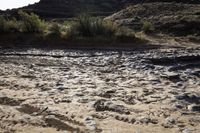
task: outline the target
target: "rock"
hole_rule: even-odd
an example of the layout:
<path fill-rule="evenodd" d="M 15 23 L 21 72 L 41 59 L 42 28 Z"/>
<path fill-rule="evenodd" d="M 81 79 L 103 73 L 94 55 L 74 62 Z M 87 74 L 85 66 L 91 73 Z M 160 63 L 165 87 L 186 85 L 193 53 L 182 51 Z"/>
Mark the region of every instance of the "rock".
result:
<path fill-rule="evenodd" d="M 56 86 L 61 87 L 59 86 L 64 86 L 64 84 L 62 83 L 57 82 L 56 85 Z"/>
<path fill-rule="evenodd" d="M 76 93 L 75 96 L 82 97 L 85 95 L 82 93 Z"/>
<path fill-rule="evenodd" d="M 184 85 L 183 82 L 177 82 L 176 85 L 178 87 L 182 87 Z"/>
<path fill-rule="evenodd" d="M 194 70 L 196 71 L 192 71 L 191 74 L 196 76 L 200 78 L 200 70 Z"/>
<path fill-rule="evenodd" d="M 139 118 L 138 121 L 143 124 L 150 124 L 148 123 L 157 124 L 158 122 L 158 120 L 157 119 L 153 119 L 147 116 L 143 116 Z"/>
<path fill-rule="evenodd" d="M 177 89 L 171 89 L 171 91 L 170 89 L 168 93 L 175 95 L 178 95 L 179 93 Z"/>
<path fill-rule="evenodd" d="M 19 121 L 22 123 L 29 123 L 31 119 L 31 116 L 27 115 L 23 115 L 23 117 L 22 115 L 20 119 L 19 117 Z"/>
<path fill-rule="evenodd" d="M 66 90 L 70 88 L 63 86 L 59 86 L 56 88 L 60 91 Z"/>
<path fill-rule="evenodd" d="M 144 68 L 146 68 L 146 70 L 151 69 L 155 69 L 155 66 L 151 64 L 146 64 L 148 65 L 144 65 Z"/>
<path fill-rule="evenodd" d="M 137 121 L 135 120 L 137 119 L 133 118 L 129 121 L 133 124 Z"/>
<path fill-rule="evenodd" d="M 154 124 L 158 124 L 158 120 L 156 119 L 151 119 L 151 123 Z"/>
<path fill-rule="evenodd" d="M 165 72 L 165 74 L 164 72 L 162 76 L 161 74 L 161 78 L 168 79 L 168 80 L 177 82 L 181 80 L 180 75 L 176 73 L 170 72 Z"/>
<path fill-rule="evenodd" d="M 191 103 L 200 104 L 200 96 L 198 94 L 194 93 L 184 93 L 184 94 L 176 96 L 176 99 L 187 102 L 187 103 Z"/>
<path fill-rule="evenodd" d="M 99 100 L 94 103 L 94 107 L 96 111 L 111 111 L 123 114 L 127 114 L 128 116 L 130 113 L 130 111 L 122 105 L 117 105 L 109 101 L 107 101 L 103 99 Z"/>
<path fill-rule="evenodd" d="M 189 118 L 189 121 L 191 125 L 195 125 L 196 124 L 197 126 L 199 122 L 200 124 L 200 117 L 198 116 L 193 117 Z"/>
<path fill-rule="evenodd" d="M 91 116 L 87 116 L 84 121 L 85 121 L 86 126 L 91 130 L 96 130 L 96 123 L 93 117 Z"/>
<path fill-rule="evenodd" d="M 165 119 L 162 125 L 166 128 L 170 128 L 174 127 L 175 123 L 176 125 L 176 120 L 173 118 L 169 117 Z"/>
<path fill-rule="evenodd" d="M 181 132 L 184 133 L 192 133 L 192 131 L 188 129 L 185 129 Z"/>
<path fill-rule="evenodd" d="M 79 130 L 78 129 L 73 127 L 74 126 L 72 126 L 57 118 L 53 115 L 49 115 L 47 116 L 44 117 L 45 124 L 46 122 L 48 126 L 54 127 L 58 129 L 66 131 L 64 130 L 68 129 L 66 130 L 73 132 L 71 131 L 75 132 Z"/>
<path fill-rule="evenodd" d="M 127 104 L 133 105 L 137 103 L 136 102 L 135 98 L 136 100 L 135 96 L 129 95 L 130 96 L 126 96 L 125 99 L 121 99 Z"/>
<path fill-rule="evenodd" d="M 188 110 L 195 112 L 200 112 L 200 105 L 198 105 L 192 104 L 194 105 L 189 105 L 188 108 Z"/>
<path fill-rule="evenodd" d="M 60 102 L 65 103 L 71 103 L 73 101 L 71 99 L 63 98 L 63 100 L 62 98 Z"/>
<path fill-rule="evenodd" d="M 176 103 L 172 105 L 172 108 L 177 109 L 175 110 L 179 109 L 183 109 L 184 107 L 184 105 L 177 103 Z"/>
<path fill-rule="evenodd" d="M 112 95 L 117 91 L 114 90 L 110 90 L 106 91 L 100 91 L 95 94 L 99 96 L 101 97 L 110 98 L 112 97 Z"/>
<path fill-rule="evenodd" d="M 150 123 L 151 119 L 148 117 L 144 116 L 140 118 L 139 117 L 139 122 L 145 124 L 146 124 Z"/>
<path fill-rule="evenodd" d="M 37 77 L 33 75 L 32 75 L 21 75 L 21 78 L 28 78 L 33 79 Z"/>

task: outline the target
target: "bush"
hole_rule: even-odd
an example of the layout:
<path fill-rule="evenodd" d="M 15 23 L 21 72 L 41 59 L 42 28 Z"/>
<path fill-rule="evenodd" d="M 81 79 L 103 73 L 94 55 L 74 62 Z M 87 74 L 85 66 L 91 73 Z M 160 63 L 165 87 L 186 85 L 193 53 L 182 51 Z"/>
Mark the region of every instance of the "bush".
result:
<path fill-rule="evenodd" d="M 50 33 L 48 34 L 51 36 L 60 37 L 62 33 L 62 29 L 60 25 L 57 23 L 53 23 L 49 30 Z"/>
<path fill-rule="evenodd" d="M 115 36 L 116 40 L 122 42 L 131 42 L 135 40 L 136 39 L 135 34 L 133 31 L 127 28 L 122 28 L 118 30 Z"/>
<path fill-rule="evenodd" d="M 76 31 L 78 35 L 83 36 L 90 37 L 94 36 L 93 33 L 94 35 L 93 31 L 94 33 L 93 29 L 94 30 L 92 19 L 92 18 L 86 15 L 82 15 L 84 16 L 80 16 L 78 19 L 78 20 L 77 24 L 73 25 L 74 27 L 73 31 L 74 30 Z"/>
<path fill-rule="evenodd" d="M 151 33 L 154 29 L 153 24 L 150 22 L 145 21 L 143 24 L 142 29 L 145 33 Z"/>
<path fill-rule="evenodd" d="M 97 34 L 108 37 L 112 37 L 116 35 L 115 34 L 119 31 L 118 30 L 122 29 L 121 28 L 117 26 L 117 25 L 110 21 L 108 21 L 98 20 L 96 26 L 96 30 Z"/>
<path fill-rule="evenodd" d="M 29 14 L 25 12 L 21 11 L 18 12 L 22 20 L 22 31 L 28 33 L 40 33 L 44 32 L 45 28 L 44 20 L 43 22 L 37 15 L 33 13 Z"/>
<path fill-rule="evenodd" d="M 86 15 L 83 15 L 79 17 L 77 22 L 76 24 L 72 26 L 72 30 L 70 30 L 74 33 L 72 34 L 75 34 L 79 36 L 86 37 L 93 37 L 97 36 L 108 37 L 114 36 L 114 34 L 115 34 L 117 30 L 117 26 L 114 24 L 110 22 L 104 21 L 101 19 L 96 19 Z"/>
<path fill-rule="evenodd" d="M 44 28 L 45 28 L 44 22 L 40 19 L 39 18 L 38 16 L 32 13 L 30 15 L 22 11 L 19 11 L 19 14 L 22 20 L 21 21 L 17 21 L 15 18 L 13 19 L 6 20 L 5 18 L 1 16 L 0 19 L 0 32 L 3 33 L 14 33 L 18 32 L 33 33 L 39 33 L 44 32 Z"/>
<path fill-rule="evenodd" d="M 5 30 L 5 25 L 6 21 L 5 21 L 4 17 L 0 16 L 0 33 L 3 33 Z"/>
<path fill-rule="evenodd" d="M 15 20 L 17 19 L 12 19 L 14 20 L 8 20 L 5 25 L 5 32 L 13 33 L 20 32 L 20 25 L 18 21 Z"/>
<path fill-rule="evenodd" d="M 67 35 L 66 33 L 68 39 L 74 39 L 80 41 L 84 41 L 91 42 L 89 41 L 96 42 L 94 41 L 101 42 L 114 42 L 118 41 L 123 42 L 132 42 L 137 40 L 135 36 L 135 33 L 131 30 L 129 28 L 121 27 L 111 21 L 104 20 L 97 18 L 93 18 L 89 16 L 85 15 L 81 16 L 80 16 L 75 24 L 72 24 L 70 30 L 68 30 Z"/>
<path fill-rule="evenodd" d="M 109 42 L 107 43 L 119 41 L 124 42 L 132 42 L 136 39 L 135 35 L 133 31 L 127 28 L 121 27 L 112 22 L 97 18 L 93 18 L 89 16 L 85 15 L 81 15 L 76 22 L 65 22 L 64 24 L 60 24 L 56 22 L 55 23 L 51 23 L 48 29 L 47 30 L 46 34 L 38 34 L 43 36 L 40 37 L 46 37 L 42 35 L 47 35 L 47 39 L 56 39 L 54 40 L 61 39 L 68 39 L 73 41 L 90 42 Z M 4 17 L 0 17 L 0 33 L 14 33 L 18 32 L 23 33 L 31 33 L 31 35 L 35 33 L 44 33 L 45 29 L 45 24 L 48 25 L 36 15 L 32 13 L 30 14 L 26 13 L 22 11 L 18 11 L 21 18 L 18 21 L 15 19 L 6 20 Z"/>
<path fill-rule="evenodd" d="M 18 20 L 17 22 L 16 19 L 8 20 L 7 20 L 3 17 L 1 15 L 0 20 L 0 33 L 13 33 L 20 32 L 20 28 Z"/>

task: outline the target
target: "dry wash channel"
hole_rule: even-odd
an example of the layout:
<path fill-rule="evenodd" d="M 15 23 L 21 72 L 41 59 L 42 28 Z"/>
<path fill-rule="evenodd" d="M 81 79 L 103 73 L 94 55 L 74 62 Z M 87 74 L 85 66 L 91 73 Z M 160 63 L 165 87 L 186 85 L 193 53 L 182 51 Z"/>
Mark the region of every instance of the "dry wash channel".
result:
<path fill-rule="evenodd" d="M 199 133 L 200 119 L 200 49 L 166 49 L 142 51 L 124 51 L 120 52 L 110 51 L 89 51 L 39 50 L 35 49 L 25 50 L 5 50 L 1 49 L 0 54 L 0 132 L 5 133 L 30 133 L 41 132 L 45 133 L 68 132 L 77 131 L 75 132 L 126 133 L 170 133 Z"/>

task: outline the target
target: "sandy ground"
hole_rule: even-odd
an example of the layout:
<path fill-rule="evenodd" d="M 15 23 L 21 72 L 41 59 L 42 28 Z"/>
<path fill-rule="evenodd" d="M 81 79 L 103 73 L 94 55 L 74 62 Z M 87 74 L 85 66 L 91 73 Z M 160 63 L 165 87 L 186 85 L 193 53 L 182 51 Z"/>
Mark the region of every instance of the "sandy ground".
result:
<path fill-rule="evenodd" d="M 59 133 L 78 132 L 124 133 L 200 133 L 200 49 L 166 49 L 122 52 L 118 51 L 74 51 L 54 50 L 24 49 L 6 50 L 0 49 L 0 56 L 0 133 Z"/>

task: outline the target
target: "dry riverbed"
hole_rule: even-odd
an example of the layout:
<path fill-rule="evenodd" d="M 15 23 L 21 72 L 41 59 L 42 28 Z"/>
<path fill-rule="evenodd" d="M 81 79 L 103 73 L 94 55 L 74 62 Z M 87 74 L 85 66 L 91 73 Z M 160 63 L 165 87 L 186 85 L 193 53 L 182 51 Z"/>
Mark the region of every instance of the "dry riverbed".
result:
<path fill-rule="evenodd" d="M 61 133 L 76 132 L 129 133 L 200 133 L 200 49 L 166 49 L 139 51 L 76 51 L 25 49 L 6 50 L 0 49 L 0 56 L 0 133 Z"/>

